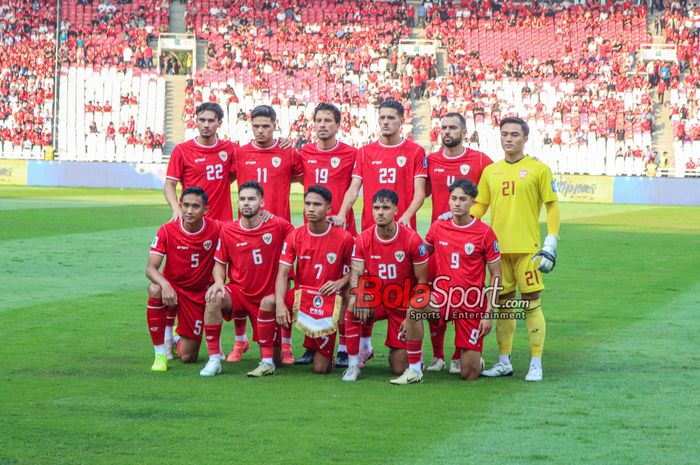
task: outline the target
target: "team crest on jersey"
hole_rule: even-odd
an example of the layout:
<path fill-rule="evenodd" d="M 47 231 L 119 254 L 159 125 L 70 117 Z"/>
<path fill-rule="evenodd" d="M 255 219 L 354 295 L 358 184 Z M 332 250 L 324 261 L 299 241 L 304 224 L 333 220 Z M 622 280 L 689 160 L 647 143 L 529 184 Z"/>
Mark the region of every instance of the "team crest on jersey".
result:
<path fill-rule="evenodd" d="M 465 252 L 467 255 L 471 255 L 474 251 L 475 247 L 474 244 L 470 243 L 466 243 L 464 247 Z"/>
<path fill-rule="evenodd" d="M 213 243 L 211 240 L 208 240 L 203 243 L 204 250 L 209 251 L 212 247 Z"/>
<path fill-rule="evenodd" d="M 461 174 L 463 175 L 467 175 L 469 173 L 470 169 L 470 165 L 466 164 L 462 165 L 460 165 L 459 169 Z"/>
<path fill-rule="evenodd" d="M 395 252 L 395 256 L 396 260 L 400 263 L 403 262 L 403 261 L 405 257 L 405 252 L 403 251 L 397 251 Z"/>
<path fill-rule="evenodd" d="M 405 166 L 407 160 L 406 157 L 402 156 L 398 156 L 396 160 L 399 167 L 404 167 L 404 164 Z"/>
<path fill-rule="evenodd" d="M 335 253 L 328 253 L 327 256 L 327 260 L 329 264 L 334 264 L 336 260 L 337 256 Z"/>
<path fill-rule="evenodd" d="M 524 169 L 522 169 L 519 171 L 519 175 L 521 179 L 524 179 L 527 175 L 528 171 Z"/>
<path fill-rule="evenodd" d="M 331 167 L 333 168 L 337 168 L 340 164 L 340 159 L 337 157 L 332 157 L 330 160 Z"/>
<path fill-rule="evenodd" d="M 227 155 L 226 151 L 220 151 L 218 154 L 222 161 L 226 161 L 228 157 L 228 153 Z"/>
<path fill-rule="evenodd" d="M 271 160 L 273 167 L 277 168 L 278 167 L 280 166 L 282 161 L 280 157 L 273 157 Z"/>
<path fill-rule="evenodd" d="M 269 233 L 267 233 L 262 236 L 262 238 L 263 242 L 268 245 L 271 244 L 272 240 L 272 235 Z"/>
<path fill-rule="evenodd" d="M 319 295 L 317 295 L 313 300 L 313 306 L 316 308 L 321 308 L 323 305 L 323 298 Z"/>

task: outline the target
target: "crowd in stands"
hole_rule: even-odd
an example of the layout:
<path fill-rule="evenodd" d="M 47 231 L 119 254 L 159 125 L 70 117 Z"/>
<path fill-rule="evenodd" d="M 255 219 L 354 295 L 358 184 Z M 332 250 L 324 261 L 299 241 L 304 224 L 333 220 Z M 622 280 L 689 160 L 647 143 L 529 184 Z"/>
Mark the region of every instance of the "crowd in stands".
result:
<path fill-rule="evenodd" d="M 282 131 L 296 131 L 302 140 L 311 137 L 310 113 L 317 102 L 331 100 L 356 117 L 346 123 L 353 143 L 360 144 L 374 136 L 364 128 L 363 118 L 372 127 L 377 114 L 374 106 L 384 98 L 400 99 L 410 108 L 410 98 L 424 86 L 428 66 L 417 69 L 397 52 L 398 41 L 409 34 L 408 17 L 411 11 L 403 1 L 381 2 L 358 0 L 335 2 L 324 0 L 294 1 L 287 0 L 256 2 L 249 0 L 232 3 L 222 0 L 198 0 L 187 5 L 187 24 L 191 31 L 208 40 L 208 68 L 196 76 L 186 98 L 185 119 L 192 130 L 194 106 L 203 99 L 228 103 L 228 114 L 233 117 L 226 133 L 234 137 L 248 132 L 237 132 L 239 111 L 246 115 L 256 104 L 265 103 L 282 108 Z M 405 132 L 411 134 L 410 114 Z"/>
<path fill-rule="evenodd" d="M 440 40 L 448 48 L 449 74 L 428 85 L 434 127 L 442 115 L 450 111 L 460 111 L 466 116 L 474 144 L 498 153 L 498 123 L 502 117 L 515 114 L 527 117 L 533 123 L 532 150 L 542 152 L 554 171 L 600 174 L 638 174 L 644 170 L 643 163 L 620 163 L 615 155 L 618 147 L 650 146 L 654 127 L 652 95 L 643 64 L 634 58 L 641 41 L 647 41 L 645 7 L 630 4 L 588 5 L 500 3 L 487 0 L 458 6 L 447 4 L 431 8 L 426 14 L 427 36 Z"/>
<path fill-rule="evenodd" d="M 43 146 L 52 144 L 55 55 L 55 42 L 54 37 L 56 9 L 55 5 L 37 1 L 23 1 L 13 0 L 0 3 L 0 153 L 17 158 L 41 157 Z"/>

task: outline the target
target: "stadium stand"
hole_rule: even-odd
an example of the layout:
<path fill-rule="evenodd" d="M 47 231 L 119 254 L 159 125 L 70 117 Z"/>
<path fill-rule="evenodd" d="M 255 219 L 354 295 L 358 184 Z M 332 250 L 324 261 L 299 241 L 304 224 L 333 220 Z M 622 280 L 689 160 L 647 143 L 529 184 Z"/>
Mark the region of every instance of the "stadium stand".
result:
<path fill-rule="evenodd" d="M 54 94 L 55 44 L 55 27 L 56 5 L 48 2 L 11 0 L 3 2 L 0 6 L 0 157 L 11 158 L 42 158 L 42 146 L 52 144 L 52 133 Z"/>
<path fill-rule="evenodd" d="M 642 7 L 612 5 L 606 8 L 596 5 L 537 4 L 530 6 L 508 2 L 501 4 L 487 0 L 460 7 L 446 5 L 432 8 L 428 18 L 427 37 L 440 39 L 448 48 L 449 75 L 429 86 L 434 126 L 440 116 L 453 109 L 464 113 L 473 139 L 478 140 L 480 149 L 499 156 L 498 120 L 505 115 L 522 115 L 533 123 L 529 149 L 538 154 L 557 173 L 614 174 L 643 174 L 643 159 L 634 157 L 616 157 L 619 146 L 636 148 L 650 145 L 653 126 L 653 109 L 648 80 L 643 74 L 643 66 L 635 63 L 634 52 L 646 37 L 646 10 Z"/>
<path fill-rule="evenodd" d="M 208 68 L 196 75 L 186 97 L 187 138 L 194 135 L 194 106 L 202 101 L 217 101 L 225 104 L 226 117 L 221 133 L 244 144 L 250 139 L 246 117 L 255 105 L 265 103 L 275 107 L 279 115 L 281 133 L 305 141 L 311 137 L 311 112 L 317 103 L 326 100 L 337 102 L 345 113 L 353 115 L 345 124 L 345 141 L 360 146 L 373 137 L 372 131 L 376 126 L 376 102 L 389 97 L 401 100 L 409 110 L 404 131 L 407 136 L 412 132 L 410 109 L 411 81 L 401 74 L 397 52 L 398 40 L 409 33 L 405 2 L 380 3 L 358 0 L 340 3 L 323 0 L 310 0 L 302 9 L 297 2 L 285 1 L 272 3 L 247 1 L 230 4 L 222 0 L 199 0 L 188 4 L 187 26 L 200 37 L 208 38 Z"/>
<path fill-rule="evenodd" d="M 165 80 L 155 72 L 153 52 L 147 41 L 168 28 L 169 0 L 134 0 L 130 2 L 103 0 L 98 4 L 69 0 L 63 3 L 64 11 L 60 34 L 59 60 L 61 64 L 60 75 L 60 99 L 58 111 L 58 150 L 64 160 L 82 160 L 148 162 L 161 161 L 164 141 Z"/>

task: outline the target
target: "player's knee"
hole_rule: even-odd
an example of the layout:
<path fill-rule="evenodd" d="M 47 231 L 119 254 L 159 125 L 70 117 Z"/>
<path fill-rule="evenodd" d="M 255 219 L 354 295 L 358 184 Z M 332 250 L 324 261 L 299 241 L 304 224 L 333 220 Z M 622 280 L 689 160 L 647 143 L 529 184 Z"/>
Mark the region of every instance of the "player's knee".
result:
<path fill-rule="evenodd" d="M 197 361 L 198 355 L 196 352 L 181 352 L 179 357 L 181 362 L 187 364 L 194 363 Z"/>
<path fill-rule="evenodd" d="M 260 310 L 268 312 L 270 312 L 274 311 L 275 307 L 275 300 L 274 296 L 265 296 L 261 301 L 260 306 Z"/>
<path fill-rule="evenodd" d="M 531 301 L 538 300 L 540 297 L 540 292 L 534 292 L 530 293 L 522 294 L 522 299 L 524 300 Z"/>
<path fill-rule="evenodd" d="M 479 370 L 476 370 L 472 367 L 468 367 L 466 368 L 462 368 L 460 375 L 461 379 L 469 381 L 472 381 L 478 379 L 479 375 L 480 375 Z"/>
<path fill-rule="evenodd" d="M 151 283 L 147 288 L 147 292 L 149 297 L 152 298 L 160 298 L 161 296 L 161 290 L 162 290 L 160 286 L 154 283 Z"/>

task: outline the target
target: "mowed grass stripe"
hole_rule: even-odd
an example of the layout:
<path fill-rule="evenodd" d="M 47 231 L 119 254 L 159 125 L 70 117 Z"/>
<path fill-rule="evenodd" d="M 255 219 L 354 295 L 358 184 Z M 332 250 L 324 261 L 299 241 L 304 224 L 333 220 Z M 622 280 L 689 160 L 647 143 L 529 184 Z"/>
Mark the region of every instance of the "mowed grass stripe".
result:
<path fill-rule="evenodd" d="M 2 273 L 6 294 L 0 302 L 0 313 L 23 308 L 38 303 L 50 304 L 55 301 L 68 298 L 76 299 L 117 289 L 130 290 L 136 287 L 145 289 L 148 281 L 144 274 L 151 241 L 157 229 L 151 226 L 116 229 L 117 224 L 113 224 L 114 229 L 78 234 L 68 234 L 57 237 L 42 236 L 1 242 L 3 253 Z"/>

